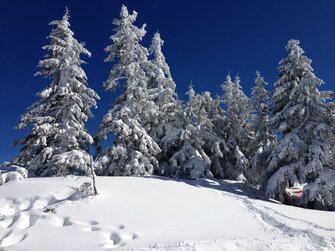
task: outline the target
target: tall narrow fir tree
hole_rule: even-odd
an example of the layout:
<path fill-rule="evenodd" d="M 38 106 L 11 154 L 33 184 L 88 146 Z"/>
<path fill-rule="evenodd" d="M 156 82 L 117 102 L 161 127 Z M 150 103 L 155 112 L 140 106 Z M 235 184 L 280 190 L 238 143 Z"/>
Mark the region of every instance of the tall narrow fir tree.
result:
<path fill-rule="evenodd" d="M 105 49 L 109 54 L 105 61 L 110 62 L 117 60 L 110 73 L 109 77 L 104 84 L 105 90 L 115 90 L 120 84 L 123 88 L 121 95 L 117 97 L 112 107 L 104 117 L 99 129 L 97 137 L 99 141 L 106 139 L 113 134 L 115 135 L 113 145 L 104 149 L 99 149 L 97 155 L 99 159 L 96 163 L 97 172 L 101 174 L 112 175 L 141 175 L 152 174 L 158 166 L 157 156 L 161 150 L 157 144 L 147 132 L 143 125 L 145 119 L 156 112 L 156 107 L 154 103 L 148 99 L 148 78 L 146 70 L 149 66 L 148 55 L 148 50 L 139 43 L 146 33 L 144 24 L 141 29 L 134 25 L 138 14 L 135 11 L 131 14 L 129 14 L 127 7 L 123 5 L 120 14 L 120 19 L 115 19 L 113 23 L 116 27 L 115 34 L 110 37 L 113 43 Z"/>
<path fill-rule="evenodd" d="M 252 126 L 253 135 L 251 140 L 248 145 L 246 153 L 249 160 L 249 168 L 246 175 L 247 175 L 248 181 L 255 185 L 258 185 L 260 177 L 266 167 L 268 158 L 276 142 L 276 137 L 272 134 L 269 123 L 269 96 L 266 87 L 267 84 L 261 74 L 257 70 L 256 75 L 255 84 L 252 89 L 251 98 L 252 106 L 253 104 L 254 116 Z"/>
<path fill-rule="evenodd" d="M 99 97 L 96 92 L 87 87 L 87 78 L 85 73 L 81 66 L 85 62 L 80 59 L 81 54 L 91 56 L 91 53 L 85 48 L 83 43 L 80 43 L 73 37 L 74 33 L 70 30 L 69 15 L 67 8 L 65 14 L 61 21 L 54 21 L 49 24 L 55 26 L 48 38 L 52 41 L 49 45 L 42 47 L 49 52 L 44 59 L 40 61 L 38 66 L 42 69 L 36 74 L 51 80 L 51 84 L 36 95 L 40 98 L 36 103 L 29 107 L 27 112 L 21 116 L 21 123 L 16 127 L 19 129 L 24 129 L 32 127 L 32 131 L 25 137 L 14 143 L 23 146 L 19 154 L 14 162 L 27 168 L 29 172 L 38 175 L 63 175 L 72 173 L 79 169 L 86 173 L 89 169 L 90 162 L 89 145 L 93 143 L 93 139 L 85 128 L 84 123 L 87 119 L 93 117 L 91 110 L 92 107 L 96 107 L 96 101 Z"/>

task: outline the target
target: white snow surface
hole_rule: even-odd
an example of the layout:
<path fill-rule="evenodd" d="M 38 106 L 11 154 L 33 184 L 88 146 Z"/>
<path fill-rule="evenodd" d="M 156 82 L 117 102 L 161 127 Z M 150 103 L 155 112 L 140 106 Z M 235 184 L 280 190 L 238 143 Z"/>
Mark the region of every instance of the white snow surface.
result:
<path fill-rule="evenodd" d="M 257 195 L 250 189 L 244 189 L 241 182 L 202 180 L 185 181 L 154 177 L 97 177 L 98 197 L 82 197 L 74 188 L 91 179 L 72 177 L 52 177 L 50 178 L 29 178 L 21 182 L 12 181 L 0 186 L 0 250 L 30 250 L 34 251 L 43 250 L 53 251 L 98 250 L 254 250 L 335 250 L 335 212 L 329 212 L 290 207 L 276 202 L 256 199 Z"/>

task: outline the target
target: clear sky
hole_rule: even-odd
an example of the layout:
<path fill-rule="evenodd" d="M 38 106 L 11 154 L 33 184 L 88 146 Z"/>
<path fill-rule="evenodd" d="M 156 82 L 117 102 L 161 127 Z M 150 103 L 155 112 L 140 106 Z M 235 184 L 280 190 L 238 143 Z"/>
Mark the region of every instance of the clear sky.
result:
<path fill-rule="evenodd" d="M 335 90 L 335 1 L 331 0 L 229 0 L 134 0 L 130 1 L 110 0 L 53 0 L 0 0 L 0 86 L 0 161 L 11 160 L 20 149 L 12 147 L 12 142 L 28 133 L 12 129 L 19 121 L 19 117 L 36 99 L 35 94 L 49 84 L 48 80 L 32 76 L 37 70 L 36 64 L 46 53 L 40 48 L 50 42 L 45 38 L 51 32 L 50 21 L 61 18 L 66 6 L 70 9 L 70 21 L 76 38 L 80 41 L 85 41 L 87 47 L 92 53 L 92 58 L 84 58 L 88 63 L 84 67 L 89 79 L 88 85 L 96 90 L 101 98 L 98 109 L 94 110 L 95 118 L 87 123 L 88 130 L 94 135 L 103 116 L 111 105 L 115 94 L 103 91 L 102 84 L 107 77 L 112 65 L 102 62 L 106 55 L 103 48 L 110 44 L 109 36 L 113 33 L 112 20 L 118 16 L 122 4 L 127 5 L 129 10 L 135 10 L 139 13 L 136 25 L 147 24 L 147 35 L 142 44 L 148 47 L 152 36 L 158 29 L 165 42 L 163 50 L 177 85 L 177 91 L 182 100 L 191 80 L 197 92 L 208 90 L 215 94 L 221 94 L 220 85 L 229 71 L 234 75 L 238 73 L 242 80 L 242 86 L 248 95 L 254 81 L 255 71 L 260 70 L 269 84 L 270 89 L 278 74 L 277 68 L 280 60 L 286 56 L 285 45 L 290 38 L 299 39 L 308 57 L 312 59 L 316 75 L 326 82 L 322 89 Z"/>

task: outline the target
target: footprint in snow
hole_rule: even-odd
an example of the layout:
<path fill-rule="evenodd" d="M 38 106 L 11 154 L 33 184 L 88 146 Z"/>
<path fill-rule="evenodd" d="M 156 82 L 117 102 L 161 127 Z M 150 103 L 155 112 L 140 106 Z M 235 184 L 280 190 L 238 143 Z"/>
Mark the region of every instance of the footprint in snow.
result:
<path fill-rule="evenodd" d="M 0 247 L 9 247 L 14 245 L 20 242 L 26 238 L 27 236 L 28 235 L 19 230 L 12 230 L 8 232 L 0 242 Z"/>
<path fill-rule="evenodd" d="M 28 237 L 28 229 L 34 225 L 38 221 L 42 221 L 50 226 L 59 228 L 75 226 L 85 232 L 95 232 L 99 235 L 105 237 L 105 242 L 100 246 L 107 249 L 109 249 L 124 246 L 130 241 L 137 239 L 139 235 L 131 233 L 125 231 L 126 226 L 122 225 L 113 226 L 101 224 L 97 221 L 91 220 L 93 221 L 86 222 L 74 220 L 72 218 L 58 215 L 55 211 L 45 211 L 45 208 L 53 205 L 48 198 L 43 198 L 38 197 L 31 199 L 26 199 L 18 200 L 6 199 L 0 212 L 3 216 L 0 216 L 0 249 L 14 246 Z M 54 201 L 57 203 L 60 201 L 56 200 Z"/>

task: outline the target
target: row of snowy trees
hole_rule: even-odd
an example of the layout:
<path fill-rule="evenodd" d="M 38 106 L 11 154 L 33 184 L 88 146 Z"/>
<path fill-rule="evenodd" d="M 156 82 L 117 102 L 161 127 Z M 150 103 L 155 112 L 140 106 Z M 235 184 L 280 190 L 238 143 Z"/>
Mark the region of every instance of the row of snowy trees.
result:
<path fill-rule="evenodd" d="M 271 197 L 284 201 L 285 188 L 298 184 L 307 184 L 303 204 L 313 207 L 334 208 L 335 188 L 319 181 L 317 186 L 313 185 L 322 170 L 334 169 L 335 158 L 334 103 L 325 101 L 332 98 L 332 91 L 322 92 L 317 89 L 323 82 L 314 75 L 310 60 L 306 57 L 297 40 L 290 40 L 286 48 L 290 54 L 280 62 L 278 79 L 270 96 L 266 89 L 266 83 L 260 73 L 256 73 L 255 85 L 250 98 L 244 94 L 239 76 L 232 79 L 229 74 L 222 85 L 223 95 L 214 98 L 208 91 L 197 95 L 191 85 L 187 94 L 189 98 L 186 103 L 180 100 L 175 91 L 176 86 L 162 52 L 163 41 L 158 32 L 154 36 L 149 50 L 140 44 L 146 33 L 145 24 L 140 28 L 135 25 L 137 12 L 129 13 L 126 7 L 122 6 L 119 19 L 114 19 L 115 33 L 111 36 L 112 44 L 105 48 L 108 55 L 105 61 L 113 63 L 108 79 L 103 83 L 106 91 L 122 88 L 122 92 L 115 100 L 112 107 L 103 118 L 95 138 L 96 152 L 95 170 L 98 175 L 148 175 L 155 174 L 178 178 L 225 178 L 245 181 L 261 187 Z M 25 166 L 32 173 L 39 175 L 64 175 L 77 172 L 88 173 L 90 165 L 89 147 L 94 141 L 84 126 L 85 121 L 92 116 L 91 108 L 96 106 L 97 94 L 87 86 L 87 78 L 81 66 L 84 62 L 80 58 L 82 54 L 90 56 L 90 52 L 74 38 L 70 27 L 68 10 L 62 20 L 50 22 L 55 26 L 50 35 L 51 44 L 44 47 L 50 53 L 38 63 L 41 69 L 37 74 L 50 79 L 52 84 L 37 94 L 40 98 L 22 117 L 18 129 L 33 128 L 29 134 L 15 143 L 23 146 L 14 163 Z M 100 142 L 114 136 L 113 145 L 102 148 Z"/>

